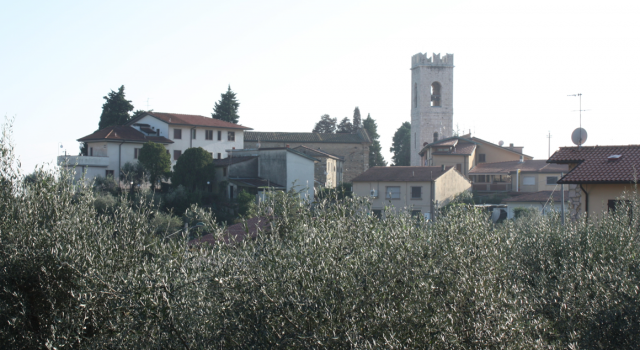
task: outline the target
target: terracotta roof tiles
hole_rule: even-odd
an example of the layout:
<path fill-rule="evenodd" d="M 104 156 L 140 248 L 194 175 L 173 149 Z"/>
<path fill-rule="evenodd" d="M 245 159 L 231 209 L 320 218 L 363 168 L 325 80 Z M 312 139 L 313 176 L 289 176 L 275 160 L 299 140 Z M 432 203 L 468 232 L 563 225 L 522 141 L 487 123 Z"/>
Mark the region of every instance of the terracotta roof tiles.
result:
<path fill-rule="evenodd" d="M 160 112 L 147 112 L 129 121 L 127 125 L 131 125 L 141 119 L 145 116 L 149 115 L 161 120 L 169 124 L 178 125 L 185 125 L 209 127 L 246 130 L 252 130 L 252 128 L 208 117 L 198 115 L 194 115 Z"/>
<path fill-rule="evenodd" d="M 443 172 L 442 167 L 438 166 L 425 167 L 423 166 L 392 166 L 388 167 L 376 166 L 369 169 L 352 180 L 352 182 L 420 182 L 433 181 L 454 167 L 448 166 Z"/>
<path fill-rule="evenodd" d="M 552 155 L 548 162 L 562 164 L 577 164 L 569 173 L 557 182 L 559 183 L 571 184 L 604 183 L 627 183 L 634 182 L 640 174 L 640 145 L 627 145 L 625 146 L 593 146 L 571 147 L 563 147 Z"/>
<path fill-rule="evenodd" d="M 91 134 L 78 139 L 79 142 L 98 141 L 112 141 L 139 142 L 143 143 L 149 141 L 167 144 L 173 143 L 173 141 L 161 136 L 148 136 L 130 126 L 111 126 L 99 130 Z"/>
<path fill-rule="evenodd" d="M 519 170 L 523 172 L 552 173 L 564 173 L 568 172 L 568 166 L 563 164 L 550 164 L 545 160 L 524 160 L 523 162 L 517 161 L 511 161 L 491 163 L 479 163 L 474 168 L 469 171 L 469 175 L 480 174 L 507 174 Z"/>

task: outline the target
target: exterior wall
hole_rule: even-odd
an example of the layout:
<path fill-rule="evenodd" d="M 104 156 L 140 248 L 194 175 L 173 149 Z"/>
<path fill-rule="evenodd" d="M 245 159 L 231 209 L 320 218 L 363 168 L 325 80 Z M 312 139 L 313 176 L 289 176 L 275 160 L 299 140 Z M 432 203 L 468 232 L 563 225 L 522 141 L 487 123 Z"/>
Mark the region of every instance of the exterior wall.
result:
<path fill-rule="evenodd" d="M 169 134 L 169 124 L 157 118 L 147 115 L 141 119 L 135 124 L 147 124 L 156 130 L 160 130 L 160 134 L 157 136 L 163 136 L 167 138 L 172 139 L 172 134 Z M 139 130 L 139 128 L 135 127 L 134 128 Z"/>
<path fill-rule="evenodd" d="M 560 190 L 560 185 L 553 184 L 551 185 L 547 185 L 547 177 L 557 177 L 557 180 L 561 178 L 561 173 L 542 173 L 524 172 L 520 172 L 519 177 L 514 173 L 511 174 L 512 191 L 516 191 L 516 187 L 518 190 L 518 192 L 532 192 Z M 535 177 L 535 185 L 524 185 L 524 177 Z"/>
<path fill-rule="evenodd" d="M 338 183 L 338 169 L 336 160 L 328 157 L 314 157 L 320 160 L 320 162 L 314 164 L 314 175 L 316 180 L 323 186 L 327 188 L 335 188 Z"/>
<path fill-rule="evenodd" d="M 423 213 L 431 213 L 431 181 L 423 181 L 421 182 L 353 182 L 353 191 L 356 195 L 369 198 L 371 202 L 373 210 L 384 210 L 385 206 L 394 207 L 395 210 L 419 210 Z M 400 186 L 400 199 L 386 199 L 386 188 L 389 186 Z M 421 187 L 421 199 L 411 199 L 411 187 Z M 374 198 L 371 197 L 371 190 L 375 189 L 378 196 Z"/>
<path fill-rule="evenodd" d="M 325 152 L 344 158 L 342 177 L 342 182 L 351 182 L 351 180 L 365 171 L 369 169 L 369 144 L 347 143 L 312 143 L 290 142 L 269 142 L 261 141 L 260 143 L 262 148 L 286 147 L 288 144 L 290 148 L 294 148 L 298 146 L 305 146 L 314 149 L 320 149 Z M 245 149 L 257 148 L 257 142 L 247 142 L 243 145 Z"/>
<path fill-rule="evenodd" d="M 507 219 L 515 219 L 514 208 L 533 208 L 539 211 L 541 214 L 546 215 L 554 211 L 560 213 L 561 211 L 561 203 L 552 203 L 554 204 L 543 202 L 509 202 L 507 205 Z M 568 211 L 568 201 L 565 206 L 565 210 Z"/>
<path fill-rule="evenodd" d="M 470 191 L 472 186 L 470 181 L 455 169 L 451 169 L 435 180 L 435 198 L 437 206 L 441 207 L 449 203 L 457 195 L 465 191 Z"/>
<path fill-rule="evenodd" d="M 412 57 L 411 76 L 411 166 L 421 166 L 419 153 L 425 142 L 432 143 L 434 133 L 438 131 L 438 139 L 442 139 L 453 135 L 453 54 L 447 54 L 441 58 L 439 54 L 435 54 L 430 58 L 425 54 L 418 53 Z M 431 87 L 434 82 L 440 83 L 440 106 L 431 106 Z"/>
<path fill-rule="evenodd" d="M 617 199 L 622 196 L 625 191 L 630 195 L 634 195 L 635 185 L 631 184 L 583 184 L 582 186 L 589 196 L 588 200 L 589 214 L 589 219 L 598 219 L 602 217 L 603 213 L 608 212 L 608 201 Z M 569 196 L 572 204 L 570 214 L 572 219 L 577 219 L 584 215 L 586 207 L 586 197 L 578 185 L 571 184 L 569 187 Z M 635 196 L 639 195 L 636 191 Z"/>
<path fill-rule="evenodd" d="M 225 150 L 236 149 L 240 149 L 244 147 L 244 130 L 239 130 L 217 129 L 213 128 L 181 126 L 170 125 L 168 138 L 175 143 L 165 146 L 170 151 L 172 166 L 175 166 L 176 162 L 174 159 L 174 150 L 180 150 L 183 154 L 188 148 L 195 147 L 201 147 L 212 154 L 213 158 L 217 158 L 217 154 L 221 152 L 221 158 L 227 158 L 228 154 Z M 205 130 L 213 130 L 213 140 L 205 140 Z M 174 139 L 174 129 L 182 130 L 181 139 Z M 235 132 L 235 141 L 228 141 L 228 132 Z M 191 139 L 191 130 L 196 129 L 196 139 Z M 218 141 L 217 136 L 218 131 L 222 131 L 222 140 Z"/>
<path fill-rule="evenodd" d="M 469 156 L 463 155 L 433 155 L 433 166 L 439 166 L 443 165 L 448 166 L 453 166 L 455 169 L 458 163 L 461 165 L 462 173 L 463 175 L 467 176 L 470 169 L 468 165 L 469 161 Z M 465 167 L 466 164 L 466 169 Z"/>
<path fill-rule="evenodd" d="M 520 160 L 520 157 L 523 156 L 525 160 L 529 160 L 534 159 L 529 156 L 525 156 L 510 151 L 506 148 L 497 147 L 488 145 L 478 142 L 478 146 L 476 150 L 476 157 L 475 161 L 477 162 L 479 158 L 479 154 L 485 154 L 486 159 L 485 163 L 490 163 Z"/>
<path fill-rule="evenodd" d="M 249 160 L 244 162 L 233 164 L 228 167 L 227 177 L 235 178 L 258 177 L 258 166 L 259 162 L 257 158 Z"/>
<path fill-rule="evenodd" d="M 289 152 L 285 152 L 287 165 L 286 166 L 286 173 L 287 181 L 281 184 L 286 186 L 287 191 L 292 189 L 297 192 L 302 191 L 301 195 L 306 194 L 306 198 L 313 202 L 314 196 L 314 162 L 307 158 Z"/>

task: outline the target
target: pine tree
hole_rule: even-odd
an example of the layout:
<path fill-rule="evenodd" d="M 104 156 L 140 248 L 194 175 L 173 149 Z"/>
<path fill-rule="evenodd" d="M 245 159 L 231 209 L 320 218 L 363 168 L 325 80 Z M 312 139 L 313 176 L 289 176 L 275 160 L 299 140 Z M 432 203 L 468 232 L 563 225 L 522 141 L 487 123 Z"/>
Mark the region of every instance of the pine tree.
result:
<path fill-rule="evenodd" d="M 377 125 L 374 119 L 370 118 L 370 113 L 363 123 L 363 127 L 367 132 L 372 141 L 372 144 L 369 149 L 369 167 L 378 166 L 386 166 L 387 164 L 383 157 L 381 153 L 381 146 L 379 140 L 379 135 L 377 132 Z"/>
<path fill-rule="evenodd" d="M 401 126 L 396 132 L 393 137 L 393 141 L 392 146 L 390 150 L 393 154 L 392 159 L 394 163 L 394 166 L 410 166 L 410 144 L 411 124 L 408 122 L 404 122 Z"/>
<path fill-rule="evenodd" d="M 103 97 L 106 101 L 103 105 L 103 109 L 99 123 L 99 129 L 102 129 L 106 127 L 126 124 L 131 119 L 129 112 L 131 112 L 134 108 L 130 101 L 125 99 L 124 84 L 118 89 L 118 93 L 112 90 L 108 95 Z"/>
<path fill-rule="evenodd" d="M 336 129 L 337 120 L 336 118 L 332 118 L 327 114 L 323 115 L 322 115 L 320 120 L 315 126 L 312 132 L 317 133 L 328 133 L 332 134 L 335 133 Z"/>
<path fill-rule="evenodd" d="M 346 117 L 345 117 L 340 123 L 337 128 L 337 133 L 352 133 L 354 130 L 354 128 L 350 120 Z"/>
<path fill-rule="evenodd" d="M 229 84 L 227 92 L 221 94 L 221 98 L 220 101 L 215 103 L 214 107 L 214 111 L 212 114 L 212 118 L 221 120 L 236 124 L 238 123 L 239 119 L 238 111 L 239 103 L 236 99 L 236 93 L 232 91 Z"/>
<path fill-rule="evenodd" d="M 360 112 L 359 107 L 355 107 L 354 111 L 352 124 L 353 126 L 353 130 L 354 132 L 363 127 L 362 122 L 361 116 Z"/>

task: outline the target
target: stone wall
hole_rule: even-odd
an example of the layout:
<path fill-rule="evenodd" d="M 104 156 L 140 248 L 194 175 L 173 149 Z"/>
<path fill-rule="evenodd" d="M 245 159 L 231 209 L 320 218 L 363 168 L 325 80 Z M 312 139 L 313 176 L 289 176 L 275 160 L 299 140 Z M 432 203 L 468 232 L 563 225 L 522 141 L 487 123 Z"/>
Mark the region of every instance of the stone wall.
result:
<path fill-rule="evenodd" d="M 569 189 L 568 192 L 569 200 L 568 198 L 569 204 L 569 216 L 571 220 L 576 220 L 579 218 L 583 211 L 581 207 L 581 200 L 582 192 L 579 185 L 573 184 L 568 184 Z"/>

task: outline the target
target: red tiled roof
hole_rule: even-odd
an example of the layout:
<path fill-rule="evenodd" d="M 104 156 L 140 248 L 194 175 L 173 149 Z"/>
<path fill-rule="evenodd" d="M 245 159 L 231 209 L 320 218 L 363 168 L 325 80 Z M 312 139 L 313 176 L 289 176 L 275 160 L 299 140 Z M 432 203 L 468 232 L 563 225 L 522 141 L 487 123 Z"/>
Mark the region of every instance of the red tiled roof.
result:
<path fill-rule="evenodd" d="M 518 169 L 522 172 L 555 173 L 568 173 L 568 166 L 563 164 L 550 164 L 545 160 L 526 160 L 522 162 L 518 161 L 511 161 L 491 163 L 479 163 L 474 168 L 469 171 L 469 175 L 480 174 L 506 174 L 517 171 Z"/>
<path fill-rule="evenodd" d="M 502 200 L 503 203 L 508 202 L 547 202 L 553 194 L 552 202 L 558 202 L 558 203 L 562 201 L 562 191 L 538 191 L 540 192 L 523 193 L 523 194 L 507 198 Z M 565 191 L 565 202 L 569 201 L 568 191 Z"/>
<path fill-rule="evenodd" d="M 344 158 L 322 151 L 321 149 L 315 149 L 302 145 L 300 146 L 294 147 L 293 149 L 298 151 L 299 152 L 304 153 L 313 157 L 326 157 L 339 160 Z"/>
<path fill-rule="evenodd" d="M 432 181 L 436 179 L 446 172 L 454 168 L 450 166 L 443 171 L 441 166 L 436 166 L 427 167 L 421 166 L 393 166 L 387 167 L 377 166 L 368 169 L 368 170 L 354 178 L 351 182 L 370 182 L 374 181 L 395 182 L 419 182 Z"/>
<path fill-rule="evenodd" d="M 120 141 L 139 142 L 143 143 L 148 141 L 169 144 L 174 142 L 162 136 L 148 136 L 137 130 L 129 126 L 111 126 L 99 130 L 91 134 L 76 140 L 80 142 L 97 141 Z"/>
<path fill-rule="evenodd" d="M 552 155 L 548 162 L 562 164 L 577 164 L 577 166 L 561 179 L 557 182 L 566 184 L 609 183 L 627 183 L 634 182 L 640 173 L 640 145 L 628 145 L 626 146 L 593 146 L 571 147 L 563 147 Z M 608 158 L 614 155 L 619 155 L 619 158 Z"/>
<path fill-rule="evenodd" d="M 476 145 L 472 143 L 468 142 L 459 142 L 452 148 L 451 152 L 446 152 L 440 151 L 432 152 L 432 155 L 471 155 L 476 148 Z M 435 145 L 435 147 L 442 146 L 438 144 L 439 145 Z"/>
<path fill-rule="evenodd" d="M 169 124 L 176 125 L 186 125 L 234 129 L 249 130 L 253 130 L 252 128 L 208 117 L 197 115 L 180 114 L 159 112 L 147 112 L 140 116 L 129 121 L 128 126 L 136 122 L 145 116 L 150 115 Z"/>

